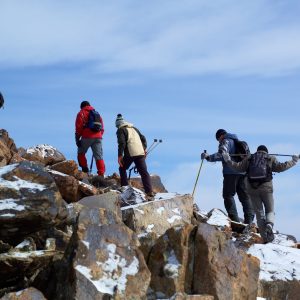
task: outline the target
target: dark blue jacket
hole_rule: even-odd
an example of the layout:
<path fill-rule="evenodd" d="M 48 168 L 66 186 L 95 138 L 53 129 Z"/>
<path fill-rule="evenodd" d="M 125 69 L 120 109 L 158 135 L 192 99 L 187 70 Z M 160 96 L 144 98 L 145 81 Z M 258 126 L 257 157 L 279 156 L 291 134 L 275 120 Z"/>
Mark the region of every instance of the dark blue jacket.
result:
<path fill-rule="evenodd" d="M 223 169 L 223 173 L 224 175 L 235 174 L 235 175 L 240 174 L 244 174 L 246 173 L 236 171 L 230 168 L 224 161 L 222 155 L 223 152 L 226 152 L 230 154 L 234 154 L 236 150 L 234 140 L 238 139 L 237 135 L 229 133 L 227 133 L 222 141 L 219 143 L 218 152 L 217 152 L 213 154 L 208 157 L 208 161 L 212 162 L 221 161 L 222 161 Z"/>

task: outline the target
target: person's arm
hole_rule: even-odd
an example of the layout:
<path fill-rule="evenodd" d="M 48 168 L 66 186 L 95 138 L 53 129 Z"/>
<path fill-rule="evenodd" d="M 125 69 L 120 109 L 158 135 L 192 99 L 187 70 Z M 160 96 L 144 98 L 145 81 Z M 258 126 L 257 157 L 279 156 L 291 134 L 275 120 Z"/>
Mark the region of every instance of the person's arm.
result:
<path fill-rule="evenodd" d="M 299 160 L 299 156 L 295 155 L 293 155 L 292 158 L 293 159 L 288 161 L 280 163 L 276 158 L 277 157 L 271 156 L 272 162 L 272 171 L 275 172 L 282 172 L 289 169 L 290 168 L 296 165 L 297 161 Z"/>
<path fill-rule="evenodd" d="M 101 130 L 102 136 L 104 133 L 104 123 L 102 117 L 100 116 Z"/>
<path fill-rule="evenodd" d="M 231 160 L 229 153 L 225 152 L 222 155 L 223 158 L 225 163 L 232 169 L 241 172 L 246 172 L 248 168 L 249 164 L 249 161 L 250 157 L 248 156 L 244 158 L 241 162 L 235 162 Z"/>
<path fill-rule="evenodd" d="M 206 159 L 211 162 L 222 161 L 223 161 L 223 157 L 222 155 L 223 153 L 227 153 L 229 154 L 230 143 L 229 139 L 224 139 L 220 142 L 222 143 L 219 143 L 218 152 L 215 153 L 208 156 Z"/>

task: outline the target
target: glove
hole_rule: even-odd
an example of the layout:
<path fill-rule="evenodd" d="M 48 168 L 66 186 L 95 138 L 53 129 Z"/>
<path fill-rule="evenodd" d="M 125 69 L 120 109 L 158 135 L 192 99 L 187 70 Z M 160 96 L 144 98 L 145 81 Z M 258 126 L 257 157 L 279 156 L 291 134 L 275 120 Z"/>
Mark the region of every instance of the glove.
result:
<path fill-rule="evenodd" d="M 121 168 L 123 167 L 123 156 L 118 156 L 118 163 Z"/>
<path fill-rule="evenodd" d="M 298 155 L 294 155 L 293 154 L 292 159 L 294 162 L 298 162 L 299 158 L 299 156 Z"/>
<path fill-rule="evenodd" d="M 75 139 L 77 147 L 80 148 L 81 146 L 81 142 L 80 135 L 79 137 L 76 133 L 75 135 Z"/>
<path fill-rule="evenodd" d="M 224 162 L 227 162 L 231 160 L 230 157 L 229 153 L 227 152 L 223 152 L 222 155 Z"/>
<path fill-rule="evenodd" d="M 209 154 L 205 152 L 204 151 L 201 155 L 201 159 L 203 160 L 206 159 L 207 160 L 209 156 Z"/>

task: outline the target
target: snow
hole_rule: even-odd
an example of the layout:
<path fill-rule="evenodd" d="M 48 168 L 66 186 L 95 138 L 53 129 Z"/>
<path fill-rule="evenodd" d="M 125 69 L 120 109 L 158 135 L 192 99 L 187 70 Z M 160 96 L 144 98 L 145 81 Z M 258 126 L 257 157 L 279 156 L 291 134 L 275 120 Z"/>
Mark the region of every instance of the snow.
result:
<path fill-rule="evenodd" d="M 207 221 L 207 224 L 223 227 L 228 226 L 226 227 L 230 228 L 230 222 L 227 216 L 221 211 L 217 209 L 214 209 L 211 215 Z"/>
<path fill-rule="evenodd" d="M 17 199 L 13 199 L 9 198 L 11 199 L 6 199 L 0 200 L 0 211 L 3 210 L 11 210 L 20 211 L 25 210 L 26 207 L 24 205 L 20 205 L 16 203 L 16 202 L 20 201 Z"/>
<path fill-rule="evenodd" d="M 69 175 L 66 174 L 55 170 L 49 169 L 47 171 L 52 174 L 54 175 L 65 176 L 65 177 Z"/>
<path fill-rule="evenodd" d="M 163 214 L 161 213 L 166 209 L 163 207 L 161 207 L 156 210 L 159 215 Z"/>
<path fill-rule="evenodd" d="M 179 215 L 180 215 L 180 211 L 179 208 L 174 208 L 176 209 L 172 209 L 173 212 Z"/>
<path fill-rule="evenodd" d="M 171 224 L 175 222 L 177 220 L 183 219 L 180 217 L 182 216 L 175 215 L 173 216 L 172 217 L 167 219 L 167 221 Z"/>
<path fill-rule="evenodd" d="M 172 278 L 177 278 L 179 274 L 179 268 L 181 265 L 178 261 L 175 254 L 174 250 L 172 249 L 170 253 L 168 255 L 167 259 L 167 263 L 164 267 L 164 271 L 167 277 Z"/>
<path fill-rule="evenodd" d="M 288 280 L 300 280 L 300 250 L 296 248 L 293 248 L 272 243 L 267 244 L 254 244 L 249 248 L 248 253 L 260 259 L 260 280 L 270 281 L 279 280 L 287 281 Z"/>
<path fill-rule="evenodd" d="M 144 233 L 138 234 L 138 238 L 146 237 L 150 232 L 151 234 L 153 227 L 154 229 L 154 224 L 149 224 L 151 225 L 148 225 Z"/>
<path fill-rule="evenodd" d="M 155 197 L 153 198 L 156 200 L 164 200 L 171 199 L 177 196 L 179 194 L 175 193 L 156 193 Z"/>
<path fill-rule="evenodd" d="M 127 260 L 117 254 L 116 253 L 116 244 L 107 244 L 108 257 L 107 261 L 103 262 L 97 262 L 98 266 L 100 266 L 103 272 L 102 278 L 98 279 L 92 279 L 91 271 L 88 267 L 81 265 L 76 265 L 76 270 L 86 277 L 96 287 L 99 292 L 108 294 L 113 295 L 116 288 L 119 292 L 124 292 L 126 288 L 127 279 L 127 275 L 135 275 L 138 273 L 139 263 L 138 259 L 135 256 L 129 266 L 127 266 Z"/>
<path fill-rule="evenodd" d="M 14 248 L 19 249 L 21 249 L 25 247 L 26 246 L 30 246 L 30 244 L 29 240 L 25 240 L 19 244 Z"/>
<path fill-rule="evenodd" d="M 11 189 L 20 190 L 21 188 L 25 188 L 33 190 L 37 190 L 41 191 L 45 189 L 47 188 L 45 186 L 40 184 L 34 183 L 24 180 L 21 179 L 16 176 L 13 176 L 14 181 L 4 180 L 6 179 L 2 178 L 3 175 L 12 171 L 16 168 L 17 164 L 12 164 L 14 165 L 10 165 L 0 168 L 0 184 L 3 188 L 4 187 Z"/>
<path fill-rule="evenodd" d="M 0 253 L 0 257 L 2 256 L 6 257 L 19 258 L 28 258 L 37 256 L 41 256 L 45 254 L 48 251 L 38 250 L 37 251 L 19 252 L 12 252 L 1 254 Z"/>
<path fill-rule="evenodd" d="M 41 144 L 34 147 L 31 147 L 26 150 L 27 153 L 32 154 L 36 153 L 37 151 L 38 155 L 39 155 L 44 158 L 47 157 L 53 156 L 58 150 L 52 146 L 50 145 L 45 144 Z"/>
<path fill-rule="evenodd" d="M 87 241 L 82 240 L 82 242 L 89 250 L 90 243 Z"/>

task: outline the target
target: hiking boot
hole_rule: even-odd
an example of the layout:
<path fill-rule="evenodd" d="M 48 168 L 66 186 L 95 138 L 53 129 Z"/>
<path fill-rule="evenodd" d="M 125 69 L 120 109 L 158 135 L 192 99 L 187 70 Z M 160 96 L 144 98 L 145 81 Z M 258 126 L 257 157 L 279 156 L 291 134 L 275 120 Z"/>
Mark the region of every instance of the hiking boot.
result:
<path fill-rule="evenodd" d="M 146 195 L 146 199 L 149 201 L 154 201 L 155 193 L 153 192 L 148 192 Z"/>
<path fill-rule="evenodd" d="M 89 171 L 88 167 L 82 167 L 82 172 L 87 173 L 89 173 Z"/>
<path fill-rule="evenodd" d="M 266 238 L 266 242 L 269 243 L 273 241 L 274 240 L 273 225 L 271 223 L 267 223 L 265 228 Z"/>

